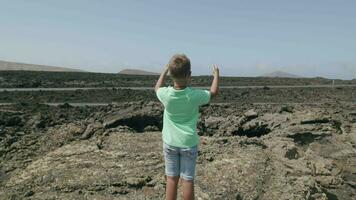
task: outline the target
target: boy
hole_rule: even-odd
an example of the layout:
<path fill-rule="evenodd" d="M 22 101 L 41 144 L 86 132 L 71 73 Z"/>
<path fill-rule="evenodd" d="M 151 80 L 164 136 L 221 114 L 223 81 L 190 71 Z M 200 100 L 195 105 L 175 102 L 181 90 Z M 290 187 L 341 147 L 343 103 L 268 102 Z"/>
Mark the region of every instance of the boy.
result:
<path fill-rule="evenodd" d="M 199 142 L 199 138 L 196 131 L 196 126 L 199 115 L 199 106 L 209 103 L 210 99 L 218 94 L 219 70 L 217 65 L 213 65 L 213 79 L 210 91 L 189 88 L 189 84 L 191 79 L 191 67 L 189 58 L 182 54 L 176 54 L 170 59 L 169 63 L 161 74 L 155 86 L 155 91 L 158 98 L 164 106 L 163 125 L 162 135 L 163 143 L 163 150 L 165 161 L 165 173 L 167 178 L 166 193 L 166 199 L 172 200 L 177 198 L 177 189 L 179 178 L 182 178 L 183 186 L 183 196 L 185 200 L 194 199 L 194 184 L 195 168 L 198 151 L 197 146 Z M 169 71 L 175 86 L 163 87 L 166 75 Z"/>

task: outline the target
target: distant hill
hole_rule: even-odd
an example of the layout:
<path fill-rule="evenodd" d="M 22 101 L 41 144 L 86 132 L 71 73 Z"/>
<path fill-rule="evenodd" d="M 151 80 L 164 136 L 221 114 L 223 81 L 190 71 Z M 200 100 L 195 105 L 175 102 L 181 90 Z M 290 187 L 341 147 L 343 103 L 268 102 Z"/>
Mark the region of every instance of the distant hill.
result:
<path fill-rule="evenodd" d="M 67 72 L 65 71 L 72 72 L 85 72 L 82 70 L 61 67 L 49 66 L 33 64 L 20 63 L 16 62 L 0 61 L 0 71 L 10 70 L 15 71 L 23 70 L 26 71 L 43 71 L 62 72 Z"/>
<path fill-rule="evenodd" d="M 137 75 L 159 75 L 159 73 L 152 72 L 136 69 L 124 69 L 120 71 L 119 74 Z"/>
<path fill-rule="evenodd" d="M 289 78 L 301 78 L 303 77 L 299 76 L 289 73 L 281 71 L 275 71 L 273 72 L 261 75 L 260 77 L 274 77 Z"/>

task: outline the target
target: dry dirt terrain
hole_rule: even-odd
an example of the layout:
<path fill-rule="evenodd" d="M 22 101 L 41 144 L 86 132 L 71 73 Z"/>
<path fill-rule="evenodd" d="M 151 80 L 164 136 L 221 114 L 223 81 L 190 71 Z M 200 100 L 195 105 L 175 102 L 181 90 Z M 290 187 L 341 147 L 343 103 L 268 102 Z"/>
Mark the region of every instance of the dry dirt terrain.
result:
<path fill-rule="evenodd" d="M 157 102 L 138 102 L 104 106 L 88 107 L 73 107 L 67 104 L 56 106 L 49 106 L 37 104 L 16 104 L 1 107 L 0 125 L 0 199 L 163 199 L 165 191 L 164 167 L 161 142 L 162 106 Z M 196 199 L 352 199 L 356 194 L 356 120 L 355 103 L 289 104 L 247 104 L 227 103 L 209 105 L 201 108 L 202 114 L 198 127 L 201 140 L 198 159 L 196 185 Z"/>
<path fill-rule="evenodd" d="M 165 182 L 161 135 L 163 107 L 157 100 L 152 90 L 113 89 L 98 90 L 48 91 L 0 91 L 0 200 L 43 199 L 79 200 L 86 199 L 165 199 Z M 196 199 L 206 200 L 215 199 L 260 200 L 294 199 L 323 200 L 346 200 L 355 199 L 356 193 L 356 86 L 328 88 L 272 88 L 268 87 L 256 88 L 222 89 L 220 95 L 208 105 L 201 107 L 201 117 L 197 126 L 201 141 L 199 147 L 196 180 Z M 36 79 L 26 79 L 24 74 L 20 74 L 24 78 L 2 83 L 17 83 L 26 85 Z M 264 81 L 250 79 L 251 85 L 259 85 Z M 50 85 L 50 79 L 46 79 L 45 83 Z M 306 81 L 302 79 L 294 82 Z M 54 81 L 55 85 L 61 82 Z"/>
<path fill-rule="evenodd" d="M 48 66 L 42 65 L 38 65 L 22 63 L 13 62 L 3 61 L 0 60 L 0 71 L 17 71 L 21 70 L 40 71 L 61 72 L 65 71 L 66 72 L 84 72 L 81 70 L 76 69 L 61 67 Z"/>

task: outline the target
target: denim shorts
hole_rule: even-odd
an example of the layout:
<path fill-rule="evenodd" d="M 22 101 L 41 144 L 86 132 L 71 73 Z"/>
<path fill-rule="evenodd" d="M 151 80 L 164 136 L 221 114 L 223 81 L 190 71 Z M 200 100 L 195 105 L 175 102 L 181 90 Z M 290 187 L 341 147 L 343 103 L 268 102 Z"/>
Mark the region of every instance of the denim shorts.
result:
<path fill-rule="evenodd" d="M 163 151 L 165 162 L 165 174 L 168 176 L 179 176 L 184 179 L 187 180 L 194 180 L 195 174 L 196 161 L 198 153 L 197 145 L 194 146 L 189 148 L 182 148 L 169 145 L 165 143 L 163 143 Z"/>

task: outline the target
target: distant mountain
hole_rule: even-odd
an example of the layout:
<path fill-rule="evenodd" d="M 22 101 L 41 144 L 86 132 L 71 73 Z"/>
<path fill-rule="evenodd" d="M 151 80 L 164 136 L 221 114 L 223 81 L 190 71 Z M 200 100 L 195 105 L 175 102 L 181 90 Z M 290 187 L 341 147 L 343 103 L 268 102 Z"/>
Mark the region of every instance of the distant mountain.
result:
<path fill-rule="evenodd" d="M 0 61 L 0 71 L 11 70 L 36 71 L 42 71 L 61 72 L 85 72 L 82 70 L 75 69 L 69 68 L 59 67 L 51 66 L 39 65 L 35 64 L 31 64 L 12 62 L 4 61 Z"/>
<path fill-rule="evenodd" d="M 137 75 L 159 75 L 159 73 L 152 72 L 136 69 L 124 69 L 120 71 L 119 74 Z"/>
<path fill-rule="evenodd" d="M 274 77 L 289 78 L 300 78 L 302 77 L 293 74 L 281 71 L 275 71 L 273 72 L 261 75 L 261 77 Z"/>

